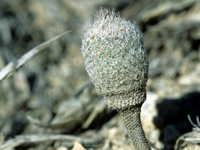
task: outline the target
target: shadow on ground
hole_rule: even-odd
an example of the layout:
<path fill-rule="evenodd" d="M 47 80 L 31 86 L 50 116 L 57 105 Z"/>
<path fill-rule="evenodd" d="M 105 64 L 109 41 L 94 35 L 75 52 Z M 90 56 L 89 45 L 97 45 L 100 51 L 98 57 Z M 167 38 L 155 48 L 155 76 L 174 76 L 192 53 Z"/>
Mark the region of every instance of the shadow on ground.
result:
<path fill-rule="evenodd" d="M 165 149 L 169 150 L 173 149 L 173 147 L 178 137 L 183 134 L 192 130 L 192 126 L 188 119 L 187 115 L 191 115 L 190 116 L 192 120 L 196 125 L 196 117 L 200 115 L 200 92 L 191 92 L 178 99 L 165 99 L 160 102 L 156 105 L 158 113 L 158 116 L 153 119 L 155 125 L 161 132 L 160 140 L 165 144 Z"/>

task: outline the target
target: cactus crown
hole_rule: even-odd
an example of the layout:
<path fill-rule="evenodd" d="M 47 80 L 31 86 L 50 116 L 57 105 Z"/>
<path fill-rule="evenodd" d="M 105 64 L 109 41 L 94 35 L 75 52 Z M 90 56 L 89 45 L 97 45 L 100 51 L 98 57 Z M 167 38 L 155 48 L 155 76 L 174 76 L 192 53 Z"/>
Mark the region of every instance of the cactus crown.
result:
<path fill-rule="evenodd" d="M 100 8 L 95 15 L 95 19 L 89 30 L 85 32 L 82 38 L 82 46 L 81 50 L 85 63 L 86 69 L 92 81 L 95 85 L 96 89 L 105 97 L 108 103 L 108 106 L 114 109 L 124 108 L 129 106 L 143 103 L 145 101 L 146 95 L 145 89 L 148 76 L 148 60 L 147 53 L 142 40 L 142 36 L 140 32 L 135 25 L 123 19 L 113 10 L 104 8 Z"/>

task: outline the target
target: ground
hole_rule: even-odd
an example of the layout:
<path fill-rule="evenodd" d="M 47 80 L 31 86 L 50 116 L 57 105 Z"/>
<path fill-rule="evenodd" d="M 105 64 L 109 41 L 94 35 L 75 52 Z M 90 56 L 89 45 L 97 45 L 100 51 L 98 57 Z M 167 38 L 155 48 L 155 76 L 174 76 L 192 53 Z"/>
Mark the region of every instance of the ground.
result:
<path fill-rule="evenodd" d="M 11 1 L 1 0 L 0 5 L 0 71 L 10 62 L 16 62 L 23 54 L 27 53 L 30 49 L 55 36 L 66 31 L 72 30 L 72 31 L 52 44 L 46 49 L 30 60 L 10 77 L 0 82 L 0 148 L 14 149 L 19 150 L 23 149 L 36 150 L 46 149 L 51 150 L 83 149 L 124 150 L 134 149 L 130 139 L 129 139 L 121 117 L 117 112 L 108 108 L 105 100 L 97 93 L 86 72 L 80 49 L 81 45 L 81 37 L 92 22 L 95 11 L 100 7 L 110 7 L 118 11 L 122 17 L 136 24 L 140 29 L 143 35 L 144 41 L 149 57 L 149 79 L 147 85 L 147 99 L 142 108 L 141 116 L 143 125 L 147 138 L 152 149 L 156 149 L 173 150 L 177 140 L 182 137 L 184 139 L 182 144 L 179 143 L 178 149 L 189 150 L 200 149 L 198 138 L 200 134 L 196 131 L 186 137 L 184 135 L 192 131 L 193 125 L 188 119 L 188 114 L 197 126 L 199 120 L 195 118 L 200 115 L 199 105 L 200 91 L 200 5 L 197 0 L 169 0 L 165 1 L 153 0 L 130 1 L 130 0 L 103 1 L 93 0 L 80 0 L 72 1 L 68 0 L 52 1 L 23 1 L 25 0 Z M 193 142 L 187 143 L 187 138 L 192 138 Z"/>

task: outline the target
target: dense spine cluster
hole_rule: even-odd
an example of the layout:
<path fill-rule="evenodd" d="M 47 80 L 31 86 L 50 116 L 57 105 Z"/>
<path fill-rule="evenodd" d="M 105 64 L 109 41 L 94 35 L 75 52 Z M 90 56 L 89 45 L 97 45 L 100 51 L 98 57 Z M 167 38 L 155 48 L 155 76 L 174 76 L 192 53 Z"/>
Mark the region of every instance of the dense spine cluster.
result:
<path fill-rule="evenodd" d="M 102 8 L 96 12 L 94 23 L 91 25 L 90 29 L 85 32 L 82 38 L 82 46 L 81 50 L 85 63 L 86 69 L 91 79 L 99 93 L 103 95 L 107 101 L 109 107 L 113 109 L 117 109 L 122 114 L 128 114 L 122 111 L 126 110 L 130 110 L 129 108 L 141 107 L 146 98 L 146 84 L 148 77 L 148 58 L 147 53 L 142 40 L 142 35 L 136 26 L 128 21 L 120 18 L 119 14 L 115 13 L 114 10 Z M 138 109 L 139 115 L 140 113 L 140 109 Z M 124 115 L 123 118 L 127 118 Z M 140 121 L 140 115 L 139 117 L 139 123 Z M 128 122 L 132 123 L 132 120 Z"/>
<path fill-rule="evenodd" d="M 145 101 L 145 91 L 146 83 L 148 76 L 148 60 L 146 51 L 142 40 L 142 36 L 140 32 L 136 27 L 136 26 L 125 20 L 121 18 L 112 10 L 105 9 L 101 8 L 96 14 L 94 23 L 93 23 L 88 31 L 83 35 L 82 42 L 82 47 L 81 49 L 85 62 L 86 69 L 91 79 L 100 93 L 105 96 L 105 97 L 108 102 L 109 107 L 116 109 L 136 104 L 140 104 L 141 102 Z M 137 91 L 144 91 L 141 93 Z"/>

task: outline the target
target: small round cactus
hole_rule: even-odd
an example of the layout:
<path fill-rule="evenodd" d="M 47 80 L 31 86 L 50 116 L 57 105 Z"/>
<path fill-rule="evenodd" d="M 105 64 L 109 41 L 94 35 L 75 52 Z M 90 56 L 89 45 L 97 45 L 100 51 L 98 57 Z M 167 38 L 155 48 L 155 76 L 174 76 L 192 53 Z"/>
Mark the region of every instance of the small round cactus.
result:
<path fill-rule="evenodd" d="M 89 30 L 85 32 L 82 38 L 82 46 L 81 50 L 85 63 L 86 69 L 98 92 L 103 95 L 106 100 L 109 107 L 116 110 L 120 112 L 128 131 L 129 136 L 133 141 L 134 146 L 138 149 L 151 149 L 147 143 L 144 132 L 141 125 L 140 116 L 141 107 L 146 98 L 146 84 L 148 77 L 148 58 L 146 50 L 143 43 L 142 35 L 136 26 L 128 21 L 122 19 L 113 9 L 100 8 L 95 15 L 95 19 Z"/>

